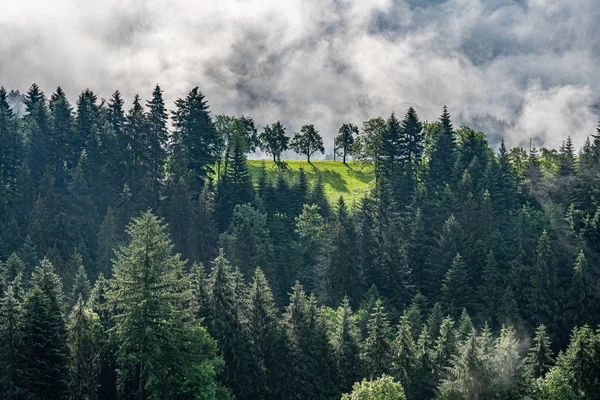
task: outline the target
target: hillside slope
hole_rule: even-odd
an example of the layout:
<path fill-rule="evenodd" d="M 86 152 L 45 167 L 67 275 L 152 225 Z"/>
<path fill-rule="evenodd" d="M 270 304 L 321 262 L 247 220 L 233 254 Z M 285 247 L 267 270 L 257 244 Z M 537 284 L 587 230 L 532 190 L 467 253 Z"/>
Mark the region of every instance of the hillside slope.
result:
<path fill-rule="evenodd" d="M 280 170 L 285 175 L 287 179 L 292 181 L 297 179 L 300 169 L 303 168 L 307 175 L 310 184 L 312 185 L 317 178 L 318 174 L 321 174 L 325 188 L 326 195 L 330 201 L 334 202 L 343 195 L 348 204 L 352 204 L 363 196 L 374 185 L 374 175 L 371 167 L 352 162 L 347 163 L 328 161 L 312 161 L 311 164 L 302 160 L 285 161 L 286 167 Z M 269 179 L 274 183 L 278 173 L 278 169 L 274 162 L 270 160 L 248 160 L 250 171 L 256 182 L 263 161 L 266 166 Z"/>

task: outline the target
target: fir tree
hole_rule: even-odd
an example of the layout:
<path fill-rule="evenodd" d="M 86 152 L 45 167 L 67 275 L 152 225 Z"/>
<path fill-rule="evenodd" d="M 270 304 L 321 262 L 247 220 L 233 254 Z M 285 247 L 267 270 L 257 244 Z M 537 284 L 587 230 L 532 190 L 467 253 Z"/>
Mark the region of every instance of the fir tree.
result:
<path fill-rule="evenodd" d="M 363 345 L 363 356 L 365 368 L 365 374 L 372 378 L 376 378 L 389 371 L 390 367 L 389 363 L 391 352 L 390 329 L 387 315 L 382 304 L 381 300 L 378 299 L 372 311 L 368 324 L 368 334 Z"/>
<path fill-rule="evenodd" d="M 97 398 L 97 387 L 99 366 L 98 351 L 99 317 L 90 308 L 85 306 L 84 299 L 80 296 L 77 300 L 69 319 L 69 338 L 70 360 L 71 382 L 71 395 L 75 398 L 85 400 L 93 400 Z"/>
<path fill-rule="evenodd" d="M 416 378 L 415 373 L 417 369 L 417 354 L 413 340 L 413 335 L 411 331 L 410 322 L 405 314 L 401 318 L 396 337 L 392 346 L 392 363 L 395 376 L 405 389 L 409 396 L 416 392 L 415 384 Z"/>
<path fill-rule="evenodd" d="M 533 346 L 528 351 L 526 359 L 526 363 L 532 374 L 536 378 L 543 377 L 550 369 L 554 363 L 551 347 L 551 342 L 547 333 L 546 326 L 541 325 L 536 329 L 536 333 Z"/>
<path fill-rule="evenodd" d="M 84 303 L 88 301 L 91 291 L 91 286 L 86 272 L 83 264 L 79 264 L 73 283 L 70 296 L 71 301 L 71 305 L 75 305 L 80 297 Z"/>
<path fill-rule="evenodd" d="M 175 103 L 176 109 L 173 113 L 173 124 L 175 129 L 171 149 L 173 160 L 174 176 L 177 180 L 182 173 L 184 178 L 189 181 L 190 188 L 193 194 L 198 194 L 202 189 L 205 179 L 212 170 L 212 166 L 217 159 L 218 153 L 218 147 L 221 140 L 216 131 L 211 119 L 205 97 L 197 87 L 189 92 L 185 99 L 178 99 Z"/>
<path fill-rule="evenodd" d="M 436 132 L 432 149 L 429 158 L 429 172 L 428 181 L 434 191 L 442 191 L 446 184 L 452 182 L 447 178 L 451 175 L 447 172 L 454 169 L 454 164 L 456 156 L 456 145 L 455 136 L 449 114 L 446 106 L 444 106 L 442 115 L 439 120 L 437 132 Z"/>
<path fill-rule="evenodd" d="M 66 398 L 68 391 L 68 363 L 67 330 L 63 315 L 64 304 L 61 281 L 48 260 L 44 259 L 34 272 L 32 278 L 33 287 L 27 291 L 23 303 L 23 341 L 26 351 L 26 359 L 25 372 L 29 379 L 28 389 L 31 395 L 49 400 Z"/>
<path fill-rule="evenodd" d="M 168 117 L 163 98 L 163 91 L 157 84 L 152 95 L 152 100 L 147 102 L 148 111 L 147 116 L 148 140 L 148 160 L 150 172 L 149 180 L 150 181 L 152 200 L 149 205 L 154 208 L 158 207 L 160 192 L 160 186 L 162 182 L 164 173 L 163 165 L 166 158 L 166 146 L 168 138 L 167 123 Z"/>
<path fill-rule="evenodd" d="M 25 348 L 23 324 L 23 312 L 21 308 L 22 296 L 21 281 L 19 274 L 16 279 L 10 284 L 0 302 L 0 392 L 3 393 L 2 399 L 13 400 L 22 399 L 27 397 L 27 386 L 26 366 L 29 360 L 27 360 L 27 349 Z"/>
<path fill-rule="evenodd" d="M 128 228 L 130 243 L 119 250 L 114 265 L 114 280 L 111 291 L 108 295 L 110 302 L 118 311 L 113 318 L 115 324 L 114 333 L 118 346 L 117 356 L 121 369 L 129 375 L 121 376 L 133 381 L 130 394 L 134 399 L 180 397 L 201 385 L 207 385 L 209 389 L 215 390 L 214 368 L 220 364 L 216 357 L 214 344 L 204 330 L 192 316 L 186 282 L 182 279 L 184 263 L 178 254 L 172 254 L 172 245 L 160 220 L 149 211 L 132 221 Z M 204 346 L 207 351 L 199 351 Z"/>
<path fill-rule="evenodd" d="M 278 361 L 280 356 L 281 336 L 280 327 L 277 318 L 277 312 L 270 287 L 261 269 L 257 268 L 254 273 L 247 295 L 247 307 L 245 319 L 247 324 L 249 347 L 249 364 L 248 368 L 251 385 L 251 393 L 247 394 L 249 399 L 264 399 L 277 394 Z"/>
<path fill-rule="evenodd" d="M 599 320 L 598 315 L 600 311 L 600 287 L 594 282 L 590 272 L 590 266 L 582 250 L 578 254 L 573 271 L 572 282 L 567 294 L 568 301 L 566 305 L 565 315 L 574 326 L 581 326 L 585 324 L 592 326 Z"/>
<path fill-rule="evenodd" d="M 461 308 L 471 306 L 471 294 L 470 296 L 471 287 L 470 278 L 464 262 L 461 256 L 457 253 L 450 267 L 446 273 L 442 286 L 442 291 L 444 302 L 450 315 L 456 315 Z"/>
<path fill-rule="evenodd" d="M 352 311 L 348 298 L 346 296 L 338 309 L 336 317 L 335 335 L 333 341 L 335 358 L 337 363 L 337 372 L 339 388 L 342 392 L 349 390 L 353 383 L 356 382 L 361 375 L 360 360 L 360 347 L 356 335 Z"/>

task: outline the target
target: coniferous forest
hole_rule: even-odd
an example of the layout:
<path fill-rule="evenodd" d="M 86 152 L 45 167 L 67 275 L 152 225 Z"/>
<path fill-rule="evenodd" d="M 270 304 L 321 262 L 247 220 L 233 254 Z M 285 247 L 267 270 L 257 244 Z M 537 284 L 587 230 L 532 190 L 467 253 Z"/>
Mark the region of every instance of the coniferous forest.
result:
<path fill-rule="evenodd" d="M 444 106 L 438 121 L 421 121 L 413 107 L 401 114 L 342 125 L 334 142 L 340 162 L 367 169 L 375 176 L 373 187 L 360 201 L 328 201 L 321 179 L 309 180 L 304 170 L 295 179 L 269 177 L 264 166 L 258 176 L 250 175 L 246 157 L 260 149 L 283 171 L 287 167 L 281 155 L 293 150 L 307 159 L 305 170 L 313 168 L 310 160 L 324 151 L 323 138 L 310 121 L 295 134 L 278 121 L 259 129 L 251 118 L 211 114 L 207 100 L 198 88 L 168 106 L 158 85 L 147 99 L 137 96 L 127 105 L 118 90 L 106 102 L 87 89 L 73 103 L 60 88 L 48 96 L 34 83 L 24 95 L 0 89 L 0 399 L 94 400 L 99 399 L 286 399 L 600 399 L 600 126 L 578 150 L 568 136 L 559 148 L 489 146 L 484 133 L 453 125 L 449 110 Z"/>

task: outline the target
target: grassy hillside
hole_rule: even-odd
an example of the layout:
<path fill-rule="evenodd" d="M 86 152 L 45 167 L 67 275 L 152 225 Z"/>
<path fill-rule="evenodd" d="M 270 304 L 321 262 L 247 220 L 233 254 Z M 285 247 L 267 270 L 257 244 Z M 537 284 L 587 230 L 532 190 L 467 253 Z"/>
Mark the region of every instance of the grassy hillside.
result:
<path fill-rule="evenodd" d="M 340 195 L 344 196 L 348 204 L 352 204 L 356 200 L 360 199 L 373 185 L 374 181 L 374 177 L 371 166 L 363 166 L 357 163 L 349 162 L 346 165 L 341 162 L 325 161 L 312 161 L 310 165 L 305 161 L 298 160 L 284 161 L 288 165 L 280 171 L 290 180 L 296 180 L 301 167 L 304 169 L 311 185 L 321 173 L 324 184 L 326 193 L 331 202 L 337 201 Z M 271 161 L 265 160 L 268 176 L 273 182 L 277 179 L 278 170 L 277 166 Z M 250 172 L 256 181 L 263 160 L 249 160 Z"/>

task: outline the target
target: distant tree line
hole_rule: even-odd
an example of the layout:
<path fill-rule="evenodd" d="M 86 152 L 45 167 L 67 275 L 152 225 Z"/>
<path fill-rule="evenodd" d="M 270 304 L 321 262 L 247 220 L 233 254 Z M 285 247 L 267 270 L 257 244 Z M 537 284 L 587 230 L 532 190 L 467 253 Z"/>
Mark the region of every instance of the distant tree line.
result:
<path fill-rule="evenodd" d="M 308 157 L 325 150 L 315 126 L 307 124 L 291 138 L 279 121 L 258 132 L 251 117 L 211 116 L 204 95 L 195 87 L 168 112 L 158 85 L 147 102 L 136 96 L 127 112 L 119 91 L 106 102 L 85 89 L 73 107 L 60 87 L 48 99 L 36 84 L 23 97 L 25 114 L 14 113 L 4 88 L 0 92 L 0 395 L 7 399 L 335 399 L 367 398 L 363 393 L 379 393 L 381 398 L 438 399 L 595 399 L 600 397 L 600 177 L 600 127 L 577 152 L 569 136 L 558 149 L 490 148 L 483 133 L 464 127 L 455 129 L 445 106 L 438 121 L 422 123 L 413 107 L 402 117 L 372 118 L 361 127 L 343 123 L 334 147 L 344 160 L 351 154 L 356 166 L 371 164 L 376 179 L 371 192 L 355 204 L 329 203 L 320 176 L 311 185 L 304 170 L 293 180 L 280 173 L 272 182 L 264 165 L 255 180 L 249 173 L 246 156 L 259 148 L 278 162 L 288 147 Z"/>

